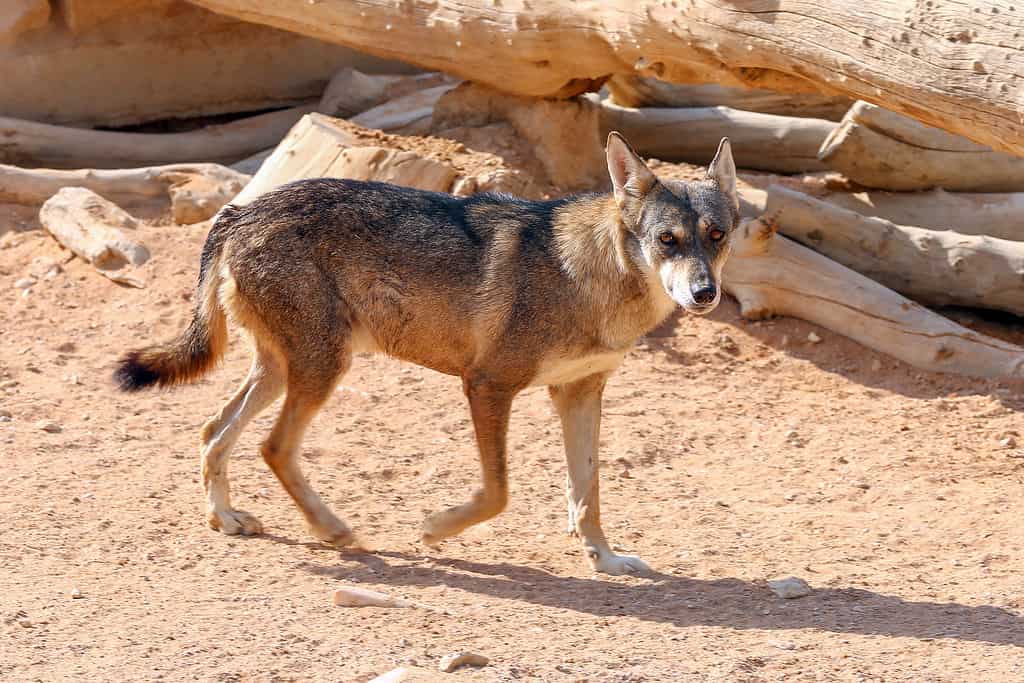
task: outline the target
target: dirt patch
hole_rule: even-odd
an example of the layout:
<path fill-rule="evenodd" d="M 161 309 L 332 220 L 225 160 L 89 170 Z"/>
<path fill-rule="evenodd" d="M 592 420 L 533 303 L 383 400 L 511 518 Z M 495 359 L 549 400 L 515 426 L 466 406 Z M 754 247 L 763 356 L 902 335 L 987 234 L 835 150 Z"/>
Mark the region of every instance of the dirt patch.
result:
<path fill-rule="evenodd" d="M 707 319 L 677 316 L 640 342 L 609 386 L 604 419 L 602 497 L 606 529 L 613 542 L 644 557 L 657 572 L 650 578 L 608 578 L 587 572 L 577 542 L 564 536 L 564 467 L 557 421 L 543 389 L 526 392 L 516 403 L 510 432 L 512 503 L 507 513 L 430 552 L 415 540 L 424 514 L 464 500 L 477 481 L 471 424 L 457 380 L 379 357 L 359 357 L 304 443 L 302 463 L 317 490 L 377 549 L 375 553 L 342 553 L 311 543 L 294 507 L 255 452 L 275 412 L 266 411 L 241 438 L 231 469 L 236 504 L 262 518 L 268 534 L 250 539 L 224 537 L 204 527 L 197 457 L 198 431 L 245 376 L 249 353 L 236 335 L 224 366 L 197 384 L 172 392 L 124 396 L 110 382 L 113 359 L 127 347 L 172 336 L 186 323 L 206 224 L 180 228 L 151 212 L 137 232 L 153 252 L 146 290 L 118 288 L 66 253 L 34 226 L 31 213 L 0 206 L 0 455 L 3 459 L 0 546 L 0 680 L 75 680 L 352 681 L 410 662 L 433 670 L 446 653 L 469 650 L 491 658 L 486 669 L 458 671 L 459 680 L 500 681 L 918 681 L 1021 680 L 1024 676 L 1024 609 L 1019 558 L 1024 557 L 1022 392 L 996 382 L 922 373 L 813 325 L 789 319 L 748 324 L 729 300 Z M 332 607 L 331 591 L 351 583 L 446 609 L 450 614 L 398 609 Z M 773 596 L 765 580 L 791 575 L 808 581 L 812 595 L 791 601 Z M 421 150 L 460 164 L 473 155 L 459 143 L 423 137 Z M 960 322 L 1024 342 L 1020 322 L 967 316 Z M 660 165 L 686 178 L 702 169 Z M 14 287 L 26 275 L 38 280 L 27 291 Z"/>

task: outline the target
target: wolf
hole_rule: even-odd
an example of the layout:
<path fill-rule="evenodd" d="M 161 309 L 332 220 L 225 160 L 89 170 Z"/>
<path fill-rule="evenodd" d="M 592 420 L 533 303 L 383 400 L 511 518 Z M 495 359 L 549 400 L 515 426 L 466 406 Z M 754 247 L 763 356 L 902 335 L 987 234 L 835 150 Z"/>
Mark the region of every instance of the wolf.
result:
<path fill-rule="evenodd" d="M 229 455 L 246 423 L 284 394 L 279 416 L 260 449 L 261 455 L 300 510 L 315 538 L 340 547 L 353 542 L 353 530 L 329 509 L 303 476 L 297 455 L 305 431 L 360 352 L 380 353 L 461 378 L 472 416 L 483 482 L 466 503 L 427 516 L 421 539 L 430 546 L 501 513 L 508 500 L 507 435 L 512 400 L 527 387 L 546 386 L 562 426 L 567 466 L 566 489 L 570 533 L 579 537 L 593 570 L 614 575 L 649 571 L 642 559 L 613 552 L 600 525 L 598 455 L 602 393 L 607 380 L 636 341 L 680 306 L 694 315 L 714 310 L 721 297 L 721 273 L 739 217 L 735 167 L 728 139 L 723 139 L 702 181 L 660 181 L 618 132 L 608 136 L 606 154 L 612 191 L 535 202 L 495 193 L 462 198 L 379 183 L 323 178 L 296 181 L 269 192 L 244 207 L 228 205 L 216 217 L 201 254 L 194 315 L 186 330 L 170 342 L 130 352 L 119 360 L 114 379 L 125 392 L 186 383 L 211 370 L 226 350 L 229 320 L 248 335 L 254 355 L 247 379 L 201 433 L 201 470 L 208 526 L 227 534 L 260 534 L 263 526 L 254 516 L 232 507 L 227 476 Z"/>

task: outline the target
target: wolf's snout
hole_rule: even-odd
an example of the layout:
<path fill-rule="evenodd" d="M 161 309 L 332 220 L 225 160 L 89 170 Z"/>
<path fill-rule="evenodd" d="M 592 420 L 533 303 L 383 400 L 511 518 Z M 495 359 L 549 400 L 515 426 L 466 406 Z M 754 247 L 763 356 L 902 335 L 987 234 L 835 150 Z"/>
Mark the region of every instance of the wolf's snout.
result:
<path fill-rule="evenodd" d="M 715 300 L 717 296 L 717 288 L 711 283 L 697 284 L 691 286 L 691 292 L 694 302 L 700 306 L 706 306 L 712 304 Z"/>

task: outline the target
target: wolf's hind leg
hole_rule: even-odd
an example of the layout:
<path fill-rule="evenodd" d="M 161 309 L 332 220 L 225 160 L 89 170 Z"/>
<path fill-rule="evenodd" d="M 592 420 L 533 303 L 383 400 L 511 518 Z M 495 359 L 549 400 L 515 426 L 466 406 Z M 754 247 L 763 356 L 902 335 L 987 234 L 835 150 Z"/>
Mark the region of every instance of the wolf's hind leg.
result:
<path fill-rule="evenodd" d="M 210 527 L 229 535 L 261 533 L 262 527 L 258 519 L 246 512 L 234 509 L 231 504 L 228 477 L 228 458 L 244 427 L 260 412 L 270 405 L 282 393 L 284 386 L 282 371 L 273 355 L 265 349 L 257 347 L 248 377 L 230 400 L 215 417 L 208 421 L 202 430 L 202 445 L 200 450 L 202 478 L 206 501 L 207 521 Z"/>
<path fill-rule="evenodd" d="M 475 492 L 469 502 L 430 515 L 424 522 L 422 540 L 429 545 L 438 545 L 443 539 L 457 534 L 469 527 L 498 515 L 506 506 L 508 497 L 506 437 L 514 392 L 470 379 L 464 379 L 463 386 L 469 402 L 476 435 L 478 450 L 482 471 L 483 487 Z"/>
<path fill-rule="evenodd" d="M 321 357 L 319 366 L 308 367 L 304 371 L 300 368 L 289 372 L 287 394 L 280 413 L 270 435 L 261 447 L 261 452 L 266 462 L 303 514 L 313 535 L 324 542 L 339 546 L 347 545 L 355 539 L 351 529 L 330 510 L 304 477 L 298 462 L 299 447 L 306 430 L 316 413 L 327 399 L 351 362 L 351 354 L 347 347 L 347 340 L 336 340 L 345 345 L 344 349 L 324 349 L 332 354 L 336 364 Z"/>
<path fill-rule="evenodd" d="M 569 384 L 549 387 L 549 392 L 561 420 L 568 468 L 568 499 L 572 525 L 582 541 L 587 558 L 596 571 L 614 575 L 648 572 L 648 566 L 637 557 L 616 554 L 610 549 L 600 524 L 598 452 L 602 395 L 607 375 L 597 374 Z"/>

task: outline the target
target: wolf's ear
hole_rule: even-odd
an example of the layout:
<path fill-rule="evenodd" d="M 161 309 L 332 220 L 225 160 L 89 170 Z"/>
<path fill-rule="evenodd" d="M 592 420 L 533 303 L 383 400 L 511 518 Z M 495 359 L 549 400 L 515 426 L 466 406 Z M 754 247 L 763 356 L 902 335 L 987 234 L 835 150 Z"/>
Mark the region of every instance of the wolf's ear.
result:
<path fill-rule="evenodd" d="M 715 182 L 719 189 L 729 197 L 734 207 L 738 210 L 739 203 L 736 191 L 736 169 L 731 150 L 731 146 L 728 138 L 722 137 L 716 155 L 709 165 L 706 178 Z"/>
<path fill-rule="evenodd" d="M 608 136 L 606 149 L 607 163 L 616 201 L 620 206 L 629 198 L 639 199 L 646 195 L 657 181 L 655 176 L 619 133 L 613 131 Z"/>

